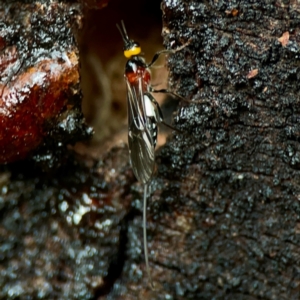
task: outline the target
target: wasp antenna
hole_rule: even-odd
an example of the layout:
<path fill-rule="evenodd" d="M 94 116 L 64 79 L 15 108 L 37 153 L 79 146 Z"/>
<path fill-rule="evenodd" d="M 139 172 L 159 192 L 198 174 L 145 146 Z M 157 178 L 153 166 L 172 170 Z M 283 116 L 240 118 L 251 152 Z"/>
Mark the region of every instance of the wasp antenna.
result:
<path fill-rule="evenodd" d="M 147 201 L 147 195 L 148 185 L 146 182 L 144 185 L 144 190 L 143 209 L 143 234 L 144 248 L 144 252 L 146 267 L 147 272 L 149 281 L 152 289 L 154 290 L 154 287 L 151 275 L 148 258 L 148 253 L 147 240 L 147 236 L 146 219 Z"/>
<path fill-rule="evenodd" d="M 121 22 L 121 28 L 119 24 L 116 24 L 116 26 L 118 29 L 121 35 L 124 42 L 125 43 L 129 41 L 129 39 L 124 23 L 122 19 Z"/>
<path fill-rule="evenodd" d="M 125 25 L 123 20 L 121 20 L 121 23 L 124 34 L 127 40 L 129 40 L 129 39 L 126 29 Z"/>

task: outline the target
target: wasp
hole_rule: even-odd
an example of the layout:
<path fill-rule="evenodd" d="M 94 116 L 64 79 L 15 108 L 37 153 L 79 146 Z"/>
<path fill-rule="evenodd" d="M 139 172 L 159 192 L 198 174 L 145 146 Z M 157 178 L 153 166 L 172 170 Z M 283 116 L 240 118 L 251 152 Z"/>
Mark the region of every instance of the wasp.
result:
<path fill-rule="evenodd" d="M 150 68 L 162 53 L 169 53 L 173 51 L 163 50 L 156 53 L 150 63 L 146 64 L 145 60 L 141 55 L 141 48 L 139 44 L 133 40 L 129 39 L 123 20 L 120 27 L 117 23 L 117 27 L 121 34 L 124 44 L 124 55 L 128 60 L 125 67 L 125 71 L 124 75 L 127 89 L 128 117 L 128 141 L 130 161 L 135 177 L 144 185 L 143 208 L 143 238 L 145 262 L 149 280 L 152 288 L 154 288 L 150 272 L 148 257 L 146 222 L 147 194 L 155 168 L 155 148 L 157 140 L 157 124 L 161 123 L 173 129 L 177 130 L 163 121 L 163 115 L 158 103 L 150 92 L 170 92 L 167 90 L 154 90 L 151 85 L 151 77 Z"/>

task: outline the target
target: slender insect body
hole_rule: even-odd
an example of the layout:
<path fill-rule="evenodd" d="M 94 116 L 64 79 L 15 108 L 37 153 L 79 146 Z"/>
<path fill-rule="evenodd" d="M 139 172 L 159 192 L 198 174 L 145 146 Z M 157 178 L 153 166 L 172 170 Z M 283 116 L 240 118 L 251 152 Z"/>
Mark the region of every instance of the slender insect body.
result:
<path fill-rule="evenodd" d="M 153 143 L 155 148 L 157 141 L 157 123 L 160 122 L 160 118 L 153 104 L 153 97 L 150 93 L 150 89 L 151 73 L 146 64 L 144 59 L 139 56 L 134 56 L 128 60 L 125 69 L 125 78 L 130 82 L 131 86 L 135 86 L 135 88 L 139 88 L 139 81 L 141 80 L 142 83 L 143 99 L 145 107 L 145 114 L 148 119 L 149 125 L 149 130 L 151 134 Z"/>
<path fill-rule="evenodd" d="M 145 184 L 149 183 L 153 174 L 155 166 L 155 159 L 154 150 L 156 145 L 157 135 L 157 127 L 156 123 L 158 122 L 157 115 L 153 102 L 153 98 L 149 91 L 151 76 L 150 70 L 148 69 L 144 59 L 140 56 L 132 56 L 127 62 L 125 68 L 125 79 L 127 86 L 128 116 L 128 141 L 129 145 L 130 161 L 135 175 L 138 180 Z"/>
<path fill-rule="evenodd" d="M 160 92 L 154 91 L 151 87 L 151 74 L 149 68 L 155 61 L 161 53 L 166 53 L 166 51 L 162 51 L 156 54 L 148 66 L 143 57 L 140 56 L 141 50 L 139 44 L 134 41 L 129 39 L 123 22 L 121 22 L 121 27 L 117 25 L 124 42 L 124 55 L 128 60 L 125 67 L 125 74 L 124 74 L 127 90 L 128 114 L 128 141 L 130 161 L 133 171 L 138 181 L 144 184 L 144 195 L 143 220 L 144 250 L 147 273 L 152 287 L 153 287 L 149 266 L 148 257 L 146 227 L 146 207 L 148 188 L 152 179 L 155 167 L 155 148 L 157 140 L 157 123 L 161 122 L 170 127 L 172 127 L 164 123 L 162 113 L 158 104 L 150 92 Z"/>

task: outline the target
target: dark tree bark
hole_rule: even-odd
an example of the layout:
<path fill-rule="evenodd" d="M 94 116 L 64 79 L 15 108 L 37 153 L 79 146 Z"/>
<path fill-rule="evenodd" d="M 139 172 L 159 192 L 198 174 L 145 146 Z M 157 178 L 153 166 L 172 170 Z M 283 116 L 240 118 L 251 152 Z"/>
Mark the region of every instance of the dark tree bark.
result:
<path fill-rule="evenodd" d="M 0 299 L 235 299 L 299 299 L 300 258 L 299 215 L 300 176 L 299 127 L 300 10 L 299 1 L 200 1 L 166 0 L 162 4 L 164 25 L 163 32 L 166 48 L 180 50 L 169 56 L 170 87 L 188 100 L 181 103 L 175 118 L 175 124 L 182 132 L 173 134 L 157 156 L 158 169 L 153 181 L 148 216 L 148 241 L 151 273 L 156 287 L 153 292 L 149 286 L 142 249 L 141 205 L 142 188 L 135 180 L 129 166 L 126 148 L 114 149 L 96 162 L 88 157 L 75 157 L 70 152 L 59 171 L 46 175 L 32 168 L 30 161 L 2 168 L 0 198 Z"/>
<path fill-rule="evenodd" d="M 164 25 L 163 32 L 166 48 L 176 49 L 186 44 L 184 48 L 168 58 L 171 88 L 191 102 L 182 102 L 175 119 L 176 124 L 184 133 L 174 135 L 160 152 L 158 173 L 155 179 L 149 217 L 149 245 L 151 268 L 156 287 L 156 291 L 140 292 L 134 291 L 141 283 L 130 276 L 134 271 L 133 258 L 129 257 L 124 273 L 130 293 L 117 299 L 300 299 L 299 279 L 300 275 L 299 197 L 300 185 L 299 109 L 300 93 L 300 1 L 166 1 L 162 4 Z"/>
<path fill-rule="evenodd" d="M 63 161 L 62 157 L 67 145 L 88 137 L 93 130 L 85 125 L 81 109 L 81 98 L 79 67 L 79 52 L 74 34 L 82 24 L 82 13 L 80 4 L 70 4 L 47 1 L 38 2 L 32 1 L 23 2 L 15 1 L 4 1 L 0 6 L 0 125 L 0 164 L 11 163 L 32 157 L 39 165 L 43 164 L 46 169 L 52 166 L 57 166 Z"/>

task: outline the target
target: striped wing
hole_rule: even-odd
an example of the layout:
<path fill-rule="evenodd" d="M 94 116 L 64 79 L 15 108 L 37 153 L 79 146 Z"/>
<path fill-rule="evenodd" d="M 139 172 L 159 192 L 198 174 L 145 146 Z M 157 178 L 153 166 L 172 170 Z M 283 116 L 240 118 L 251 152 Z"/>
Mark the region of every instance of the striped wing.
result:
<path fill-rule="evenodd" d="M 151 180 L 155 165 L 155 145 L 151 133 L 149 119 L 146 114 L 144 99 L 144 95 L 142 89 L 142 82 L 141 81 L 136 85 L 131 85 L 127 80 L 127 90 L 128 112 L 128 139 L 130 158 L 132 168 L 137 180 L 145 184 Z"/>

